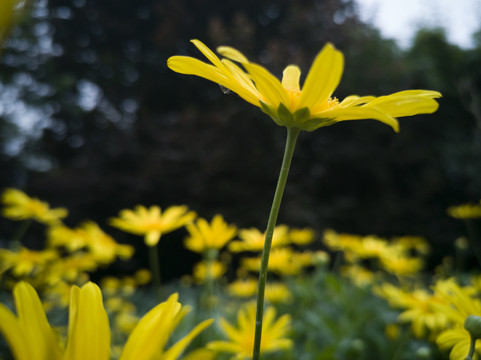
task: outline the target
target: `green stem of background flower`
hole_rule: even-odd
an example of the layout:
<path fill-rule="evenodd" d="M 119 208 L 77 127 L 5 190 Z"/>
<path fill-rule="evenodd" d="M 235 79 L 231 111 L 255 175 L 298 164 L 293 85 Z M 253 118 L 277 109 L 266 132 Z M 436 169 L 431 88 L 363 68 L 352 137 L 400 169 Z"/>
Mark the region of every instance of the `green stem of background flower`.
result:
<path fill-rule="evenodd" d="M 470 336 L 470 345 L 469 352 L 465 360 L 472 360 L 474 355 L 475 349 L 476 338 L 471 335 Z"/>
<path fill-rule="evenodd" d="M 253 360 L 258 360 L 260 357 L 260 351 L 262 328 L 264 304 L 264 297 L 267 273 L 268 263 L 271 247 L 273 234 L 283 195 L 295 146 L 300 130 L 299 128 L 287 128 L 287 137 L 283 160 L 271 209 L 268 220 L 264 247 L 261 260 L 261 264 L 258 284 L 257 301 L 256 322 L 254 343 L 253 356 Z"/>
<path fill-rule="evenodd" d="M 148 247 L 149 259 L 150 267 L 152 274 L 152 278 L 154 289 L 160 301 L 161 298 L 161 279 L 159 259 L 158 250 L 158 244 L 156 244 L 156 245 Z"/>

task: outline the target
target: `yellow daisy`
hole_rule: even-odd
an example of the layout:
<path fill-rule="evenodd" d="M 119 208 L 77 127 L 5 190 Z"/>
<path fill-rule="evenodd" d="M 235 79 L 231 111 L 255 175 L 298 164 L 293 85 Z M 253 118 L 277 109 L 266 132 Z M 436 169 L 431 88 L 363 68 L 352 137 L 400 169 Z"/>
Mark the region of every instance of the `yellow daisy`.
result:
<path fill-rule="evenodd" d="M 30 275 L 34 275 L 47 267 L 47 264 L 58 258 L 59 256 L 57 252 L 53 250 L 44 250 L 40 251 L 30 250 L 22 246 L 18 251 L 13 251 L 6 249 L 0 249 L 0 274 L 8 270 L 11 270 L 12 274 L 18 277 Z"/>
<path fill-rule="evenodd" d="M 48 322 L 40 300 L 36 292 L 32 286 L 25 282 L 21 282 L 14 287 L 14 295 L 17 312 L 17 317 L 4 305 L 0 303 L 0 331 L 4 336 L 17 360 L 85 360 L 110 360 L 110 335 L 109 320 L 103 304 L 101 291 L 94 283 L 88 283 L 81 287 L 73 286 L 70 301 L 68 338 L 65 349 L 61 346 Z M 119 360 L 149 360 L 156 357 L 166 360 L 174 360 L 178 358 L 189 343 L 202 331 L 211 324 L 213 320 L 206 320 L 196 326 L 183 338 L 166 350 L 165 347 L 173 331 L 189 310 L 177 302 L 178 294 L 172 294 L 167 301 L 161 303 L 148 312 L 135 327 L 129 337 Z"/>
<path fill-rule="evenodd" d="M 12 220 L 26 220 L 31 219 L 47 225 L 59 224 L 61 219 L 67 217 L 68 211 L 64 208 L 60 208 L 50 209 L 49 204 L 38 199 L 29 197 L 28 195 L 18 189 L 8 188 L 2 193 L 1 200 L 5 206 L 2 210 L 2 214 L 3 216 Z"/>
<path fill-rule="evenodd" d="M 112 218 L 109 223 L 115 227 L 127 232 L 139 235 L 145 235 L 145 244 L 148 246 L 155 246 L 160 239 L 161 235 L 175 230 L 193 221 L 197 213 L 188 210 L 187 206 L 172 206 L 163 211 L 157 206 L 152 206 L 149 208 L 140 205 L 135 207 L 134 211 L 127 209 L 121 211 L 118 218 Z"/>
<path fill-rule="evenodd" d="M 194 279 L 197 283 L 201 284 L 205 283 L 207 279 L 217 279 L 224 275 L 226 271 L 226 266 L 222 262 L 216 261 L 201 261 L 194 266 L 193 271 L 193 275 Z"/>
<path fill-rule="evenodd" d="M 240 240 L 232 241 L 229 245 L 229 250 L 233 252 L 254 251 L 258 252 L 263 251 L 266 234 L 262 232 L 255 228 L 251 228 L 249 229 L 243 229 L 239 231 L 239 236 Z M 275 227 L 272 240 L 272 248 L 274 248 L 286 245 L 289 241 L 289 236 L 288 227 L 285 225 L 279 225 Z"/>
<path fill-rule="evenodd" d="M 257 285 L 257 279 L 251 278 L 247 278 L 249 279 L 237 280 L 228 285 L 227 291 L 231 296 L 244 298 L 248 298 L 256 295 L 258 283 Z"/>
<path fill-rule="evenodd" d="M 477 203 L 479 204 L 466 204 L 450 207 L 447 211 L 450 216 L 454 218 L 461 219 L 471 219 L 480 218 L 481 216 L 481 204 Z"/>
<path fill-rule="evenodd" d="M 254 341 L 254 333 L 256 318 L 256 306 L 255 302 L 250 302 L 239 310 L 237 319 L 238 327 L 234 326 L 222 318 L 218 321 L 221 329 L 228 338 L 228 341 L 212 341 L 207 344 L 207 348 L 215 351 L 235 354 L 235 359 L 241 360 L 251 358 Z M 262 336 L 260 352 L 263 354 L 276 351 L 290 349 L 293 345 L 291 340 L 286 337 L 290 329 L 290 324 L 291 320 L 288 314 L 283 315 L 276 320 L 276 310 L 272 307 L 268 307 L 264 313 L 263 320 Z"/>
<path fill-rule="evenodd" d="M 437 110 L 438 104 L 434 99 L 441 96 L 440 92 L 424 90 L 408 90 L 381 97 L 351 95 L 341 101 L 332 96 L 340 81 L 344 66 L 344 55 L 329 42 L 324 46 L 315 59 L 301 89 L 300 82 L 301 71 L 297 65 L 288 65 L 283 72 L 283 77 L 281 82 L 262 66 L 251 62 L 236 49 L 223 46 L 216 49 L 224 58 L 220 59 L 206 46 L 198 40 L 192 40 L 193 44 L 201 51 L 212 64 L 208 64 L 194 58 L 185 56 L 174 56 L 169 58 L 167 64 L 170 69 L 179 73 L 203 77 L 237 93 L 241 98 L 258 107 L 272 118 L 278 125 L 311 131 L 340 121 L 366 119 L 375 119 L 387 124 L 397 131 L 399 126 L 396 117 L 409 116 L 425 113 L 432 113 Z M 235 62 L 240 63 L 245 70 L 238 66 Z"/>
<path fill-rule="evenodd" d="M 204 218 L 199 218 L 195 223 L 187 224 L 186 228 L 190 235 L 185 239 L 184 244 L 187 249 L 195 252 L 202 253 L 211 249 L 215 249 L 218 250 L 224 247 L 236 234 L 237 230 L 235 226 L 227 224 L 221 215 L 217 214 L 213 218 L 210 224 Z"/>

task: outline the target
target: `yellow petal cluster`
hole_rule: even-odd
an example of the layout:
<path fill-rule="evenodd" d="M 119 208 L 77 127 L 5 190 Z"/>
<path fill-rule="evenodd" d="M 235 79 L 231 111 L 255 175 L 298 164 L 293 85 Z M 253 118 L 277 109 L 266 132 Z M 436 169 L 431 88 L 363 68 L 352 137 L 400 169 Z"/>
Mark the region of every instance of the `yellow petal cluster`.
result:
<path fill-rule="evenodd" d="M 235 359 L 250 359 L 252 356 L 252 351 L 254 342 L 256 315 L 256 306 L 255 302 L 250 302 L 239 310 L 237 318 L 237 328 L 222 318 L 218 321 L 221 329 L 228 339 L 228 341 L 212 341 L 207 344 L 207 348 L 213 350 L 224 353 L 224 352 L 236 355 Z M 273 307 L 269 307 L 264 311 L 260 353 L 263 354 L 276 351 L 290 349 L 293 345 L 291 340 L 287 336 L 290 329 L 291 318 L 287 313 L 276 319 L 276 311 Z"/>
<path fill-rule="evenodd" d="M 162 212 L 160 207 L 156 206 L 147 207 L 139 205 L 134 210 L 126 209 L 121 211 L 118 218 L 113 218 L 109 221 L 111 225 L 124 231 L 138 235 L 144 235 L 145 243 L 148 246 L 155 246 L 158 242 L 162 234 L 168 233 L 181 227 L 189 223 L 195 219 L 196 213 L 188 210 L 187 206 L 173 206 L 169 207 Z"/>
<path fill-rule="evenodd" d="M 63 349 L 48 322 L 40 300 L 36 292 L 32 286 L 25 282 L 21 282 L 14 287 L 14 296 L 17 312 L 16 316 L 4 305 L 0 303 L 0 331 L 4 336 L 16 360 L 110 360 L 110 331 L 108 315 L 104 308 L 100 289 L 94 284 L 90 282 L 80 288 L 76 286 L 72 287 L 69 312 L 69 323 L 67 345 Z M 150 360 L 156 358 L 167 360 L 174 360 L 178 358 L 190 342 L 202 331 L 211 324 L 213 320 L 206 320 L 197 325 L 183 338 L 169 348 L 165 349 L 171 334 L 189 310 L 178 302 L 178 294 L 172 294 L 166 301 L 161 303 L 148 312 L 137 324 L 130 335 L 120 357 L 120 360 Z"/>
<path fill-rule="evenodd" d="M 199 40 L 192 40 L 192 42 L 212 64 L 205 63 L 192 57 L 182 56 L 173 56 L 169 58 L 167 64 L 170 69 L 179 73 L 198 76 L 214 82 L 232 91 L 248 102 L 258 107 L 275 121 L 278 125 L 310 131 L 342 121 L 350 120 L 373 119 L 383 122 L 398 131 L 399 127 L 397 117 L 410 116 L 418 114 L 432 113 L 438 109 L 438 103 L 433 99 L 441 97 L 440 92 L 425 90 L 407 90 L 380 97 L 351 95 L 340 101 L 332 95 L 340 82 L 344 67 L 344 55 L 328 42 L 317 55 L 309 71 L 301 89 L 300 82 L 301 71 L 297 65 L 288 65 L 284 70 L 281 82 L 262 66 L 250 62 L 244 55 L 234 48 L 223 46 L 216 49 L 223 58 L 221 59 Z"/>
<path fill-rule="evenodd" d="M 47 225 L 53 225 L 61 222 L 59 221 L 67 216 L 68 212 L 65 208 L 60 208 L 50 209 L 49 204 L 38 199 L 30 197 L 26 194 L 18 189 L 8 188 L 2 194 L 1 201 L 4 205 L 2 212 L 3 216 L 12 220 L 27 220 L 31 219 Z"/>
<path fill-rule="evenodd" d="M 262 232 L 255 228 L 248 229 L 241 229 L 239 232 L 239 240 L 232 241 L 229 245 L 229 250 L 233 252 L 254 251 L 258 252 L 262 251 L 264 247 L 265 237 L 265 233 Z M 272 248 L 280 247 L 288 244 L 289 240 L 288 227 L 285 225 L 279 225 L 275 227 L 273 236 L 272 241 Z"/>
<path fill-rule="evenodd" d="M 217 214 L 213 218 L 209 224 L 205 219 L 199 218 L 195 223 L 187 224 L 186 228 L 190 235 L 185 239 L 184 244 L 187 249 L 195 252 L 202 253 L 211 249 L 215 249 L 218 250 L 222 248 L 236 235 L 237 230 L 235 226 L 227 224 L 221 215 Z"/>

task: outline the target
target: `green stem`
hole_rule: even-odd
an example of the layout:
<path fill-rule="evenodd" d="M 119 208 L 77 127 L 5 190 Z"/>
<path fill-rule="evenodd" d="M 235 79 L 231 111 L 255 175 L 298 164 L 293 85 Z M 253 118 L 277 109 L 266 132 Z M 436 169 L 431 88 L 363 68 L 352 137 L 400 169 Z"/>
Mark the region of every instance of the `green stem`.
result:
<path fill-rule="evenodd" d="M 472 360 L 474 355 L 475 349 L 476 338 L 474 338 L 471 334 L 471 339 L 469 352 L 465 360 Z"/>
<path fill-rule="evenodd" d="M 152 279 L 155 291 L 159 300 L 161 299 L 161 280 L 160 267 L 158 251 L 158 244 L 156 244 L 156 245 L 148 247 L 149 259 L 150 268 L 152 273 Z"/>
<path fill-rule="evenodd" d="M 271 209 L 268 220 L 264 247 L 262 255 L 260 271 L 258 283 L 256 321 L 253 354 L 253 360 L 258 360 L 260 357 L 260 351 L 264 303 L 264 297 L 269 256 L 272 242 L 273 234 L 281 202 L 287 179 L 292 158 L 297 138 L 300 132 L 299 128 L 287 128 L 287 138 L 285 148 L 284 155 Z"/>

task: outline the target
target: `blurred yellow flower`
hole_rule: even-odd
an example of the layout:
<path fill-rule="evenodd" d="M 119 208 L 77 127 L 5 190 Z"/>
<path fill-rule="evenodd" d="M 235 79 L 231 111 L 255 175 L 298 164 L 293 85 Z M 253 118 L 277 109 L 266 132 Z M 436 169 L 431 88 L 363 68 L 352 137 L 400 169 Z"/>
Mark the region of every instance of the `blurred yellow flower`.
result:
<path fill-rule="evenodd" d="M 254 251 L 258 252 L 262 251 L 264 247 L 265 237 L 265 233 L 260 232 L 257 228 L 251 228 L 249 229 L 243 229 L 239 231 L 240 240 L 232 241 L 229 245 L 229 250 L 233 252 Z M 274 248 L 286 245 L 289 241 L 289 237 L 288 228 L 286 225 L 280 225 L 275 227 L 272 240 L 272 248 Z"/>
<path fill-rule="evenodd" d="M 0 249 L 0 274 L 8 270 L 11 270 L 12 274 L 18 277 L 35 274 L 45 269 L 48 263 L 59 257 L 58 253 L 53 250 L 44 250 L 40 251 L 30 250 L 22 246 L 18 251 L 13 251 L 5 249 Z"/>
<path fill-rule="evenodd" d="M 423 260 L 418 257 L 407 257 L 406 254 L 400 253 L 394 250 L 385 253 L 380 259 L 382 266 L 386 271 L 391 273 L 397 276 L 411 276 L 417 274 L 422 268 L 424 264 Z"/>
<path fill-rule="evenodd" d="M 271 251 L 268 266 L 268 270 L 280 275 L 296 275 L 300 273 L 305 265 L 302 261 L 303 257 L 302 254 L 295 253 L 291 248 L 276 248 Z M 241 266 L 245 269 L 251 271 L 259 272 L 261 261 L 261 257 L 257 257 L 255 258 L 245 258 L 241 259 Z"/>
<path fill-rule="evenodd" d="M 246 298 L 255 296 L 257 291 L 257 279 L 251 278 L 246 279 L 237 280 L 229 284 L 227 288 L 227 292 L 232 296 L 237 297 Z"/>
<path fill-rule="evenodd" d="M 208 64 L 191 57 L 183 56 L 174 56 L 169 58 L 167 64 L 170 69 L 179 73 L 203 77 L 237 93 L 241 98 L 258 107 L 275 121 L 280 126 L 293 127 L 309 131 L 341 121 L 365 119 L 375 119 L 387 124 L 398 132 L 398 124 L 396 117 L 409 116 L 425 113 L 433 113 L 439 106 L 434 99 L 442 96 L 439 92 L 423 90 L 408 90 L 377 98 L 373 96 L 349 96 L 342 101 L 332 96 L 340 81 L 344 66 L 344 55 L 330 43 L 326 44 L 316 57 L 301 89 L 300 84 L 301 71 L 297 65 L 289 65 L 284 69 L 282 81 L 280 81 L 262 66 L 249 62 L 247 58 L 237 50 L 230 47 L 220 47 L 216 49 L 224 58 L 220 59 L 200 41 L 192 40 L 193 44 L 200 50 L 213 65 Z M 241 63 L 246 72 L 233 62 Z"/>
<path fill-rule="evenodd" d="M 235 226 L 227 224 L 221 215 L 217 214 L 213 218 L 210 224 L 204 218 L 199 218 L 195 223 L 187 224 L 186 227 L 190 235 L 185 239 L 184 244 L 187 249 L 195 252 L 202 253 L 211 249 L 215 249 L 218 250 L 224 247 L 236 234 L 237 230 Z"/>
<path fill-rule="evenodd" d="M 103 231 L 95 222 L 88 221 L 79 226 L 83 232 L 86 239 L 87 246 L 90 252 L 97 261 L 102 264 L 108 264 L 114 261 L 118 256 L 122 259 L 129 259 L 134 254 L 134 247 L 117 243 L 114 239 Z"/>
<path fill-rule="evenodd" d="M 207 279 L 217 279 L 224 275 L 226 271 L 226 266 L 222 263 L 218 261 L 201 261 L 194 266 L 193 271 L 193 276 L 196 283 L 201 284 L 205 283 Z"/>
<path fill-rule="evenodd" d="M 372 284 L 375 278 L 375 274 L 371 271 L 362 266 L 355 264 L 344 266 L 341 269 L 341 274 L 346 277 L 350 279 L 354 284 L 360 287 L 368 286 Z"/>
<path fill-rule="evenodd" d="M 79 279 L 80 275 L 85 272 L 92 272 L 97 269 L 98 265 L 96 260 L 91 254 L 85 253 L 78 253 L 70 256 L 59 258 L 51 263 L 47 270 L 45 275 L 46 281 L 50 284 L 54 284 L 59 281 L 64 280 L 72 283 Z"/>
<path fill-rule="evenodd" d="M 254 333 L 256 318 L 256 306 L 255 302 L 250 302 L 239 310 L 237 318 L 238 327 L 235 327 L 223 318 L 219 319 L 219 324 L 222 330 L 228 339 L 228 341 L 212 341 L 207 344 L 207 348 L 218 352 L 235 354 L 235 359 L 242 360 L 252 358 L 252 352 L 254 341 Z M 263 354 L 276 351 L 290 349 L 293 345 L 291 340 L 286 337 L 290 329 L 291 318 L 288 314 L 283 315 L 276 320 L 276 310 L 272 307 L 267 307 L 264 313 L 260 353 Z"/>
<path fill-rule="evenodd" d="M 481 204 L 477 203 L 479 204 L 465 204 L 448 208 L 447 212 L 451 217 L 459 219 L 468 219 L 481 218 Z"/>
<path fill-rule="evenodd" d="M 267 283 L 265 289 L 265 297 L 267 301 L 273 304 L 285 303 L 289 303 L 292 299 L 292 294 L 286 284 L 278 282 L 272 283 Z"/>
<path fill-rule="evenodd" d="M 98 286 L 92 283 L 88 283 L 80 288 L 76 286 L 72 287 L 70 303 L 68 336 L 66 347 L 62 347 L 50 326 L 45 315 L 40 299 L 32 286 L 22 281 L 14 287 L 14 296 L 18 315 L 16 316 L 4 305 L 0 303 L 0 331 L 4 336 L 17 360 L 79 360 L 83 359 L 98 360 L 110 360 L 110 335 L 109 320 L 102 301 L 102 295 Z M 171 334 L 189 310 L 177 302 L 178 294 L 172 294 L 167 301 L 161 303 L 148 312 L 135 327 L 129 337 L 119 360 L 150 360 L 155 356 L 167 360 L 174 360 L 178 358 L 189 343 L 202 331 L 211 324 L 213 320 L 206 320 L 195 327 L 183 338 L 166 350 L 164 349 Z"/>
<path fill-rule="evenodd" d="M 88 243 L 88 239 L 85 232 L 82 228 L 78 228 L 72 229 L 64 225 L 60 225 L 56 226 L 52 226 L 47 229 L 47 241 L 49 246 L 54 247 L 63 247 L 70 252 L 74 252 L 81 249 L 87 247 Z"/>
<path fill-rule="evenodd" d="M 26 220 L 31 219 L 47 225 L 59 224 L 61 219 L 67 217 L 68 211 L 64 208 L 60 208 L 50 209 L 49 204 L 38 199 L 29 197 L 28 195 L 18 189 L 8 188 L 2 193 L 1 200 L 5 206 L 2 210 L 2 214 L 3 216 L 12 220 Z"/>
<path fill-rule="evenodd" d="M 145 244 L 148 246 L 154 246 L 159 242 L 161 235 L 175 230 L 189 223 L 195 219 L 196 213 L 188 210 L 187 206 L 172 206 L 163 211 L 157 206 L 152 206 L 148 209 L 143 206 L 139 205 L 135 207 L 134 211 L 127 209 L 121 211 L 118 218 L 111 218 L 110 225 L 124 231 L 138 235 L 144 235 Z"/>
<path fill-rule="evenodd" d="M 448 318 L 444 312 L 438 310 L 440 306 L 448 305 L 442 297 L 435 293 L 431 293 L 423 289 L 415 289 L 411 291 L 407 291 L 388 283 L 386 283 L 374 288 L 374 293 L 386 299 L 392 307 L 405 310 L 397 317 L 399 321 L 411 323 L 412 332 L 416 337 L 421 338 L 425 336 L 428 330 L 432 334 L 436 335 L 448 325 Z"/>
<path fill-rule="evenodd" d="M 313 229 L 308 228 L 300 229 L 294 228 L 289 231 L 289 233 L 290 241 L 294 244 L 302 246 L 307 245 L 313 242 L 314 240 L 315 233 Z"/>

